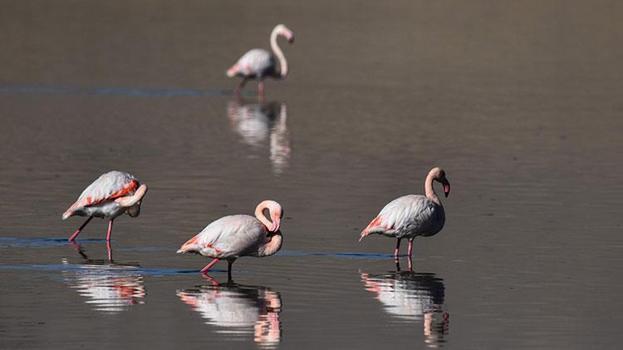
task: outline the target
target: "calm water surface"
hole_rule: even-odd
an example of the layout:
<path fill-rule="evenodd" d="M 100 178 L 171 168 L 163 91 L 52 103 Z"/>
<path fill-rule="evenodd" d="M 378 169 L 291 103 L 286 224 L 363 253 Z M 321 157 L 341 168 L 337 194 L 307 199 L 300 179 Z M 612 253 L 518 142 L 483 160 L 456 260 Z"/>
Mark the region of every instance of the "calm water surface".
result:
<path fill-rule="evenodd" d="M 623 194 L 623 132 L 622 9 L 618 2 L 496 1 L 456 2 L 399 1 L 391 2 L 243 2 L 163 1 L 60 2 L 4 1 L 0 15 L 0 140 L 0 348 L 255 348 L 503 348 L 557 349 L 620 348 L 623 319 L 623 237 L 620 205 Z M 196 273 L 208 259 L 174 254 L 179 245 L 213 220 L 229 213 L 251 213 L 260 199 L 278 200 L 285 207 L 283 250 L 273 258 L 240 260 L 234 265 L 234 281 L 227 282 L 224 263 L 208 279 Z M 358 244 L 358 233 L 386 202 L 402 194 L 423 192 L 423 178 L 434 164 L 444 167 L 452 184 L 452 195 L 443 201 L 448 218 L 444 230 L 435 237 L 416 240 L 414 271 L 398 270 L 390 256 L 394 241 L 373 236 Z M 61 222 L 60 215 L 92 179 L 110 169 L 128 170 L 150 186 L 139 218 L 119 217 L 113 233 L 113 264 L 107 260 L 106 223 L 96 219 L 86 228 L 76 246 L 64 241 L 82 221 L 78 217 Z M 268 46 L 270 28 L 282 21 L 296 32 L 296 44 L 284 48 L 293 72 L 284 83 L 268 82 L 265 101 L 254 99 L 252 83 L 242 101 L 234 98 L 224 72 L 245 49 Z"/>

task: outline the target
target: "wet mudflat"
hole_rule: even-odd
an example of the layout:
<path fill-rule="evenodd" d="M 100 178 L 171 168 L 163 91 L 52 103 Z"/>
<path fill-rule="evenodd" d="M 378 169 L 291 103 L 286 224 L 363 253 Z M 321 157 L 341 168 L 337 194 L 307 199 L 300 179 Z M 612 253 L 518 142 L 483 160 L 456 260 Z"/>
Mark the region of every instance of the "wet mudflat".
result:
<path fill-rule="evenodd" d="M 0 348 L 224 347 L 231 348 L 316 348 L 441 347 L 461 349 L 500 348 L 619 348 L 621 341 L 623 237 L 620 212 L 623 91 L 620 5 L 614 3 L 526 2 L 508 4 L 486 1 L 465 3 L 393 2 L 238 3 L 170 2 L 71 2 L 39 3 L 24 1 L 5 3 L 0 14 L 0 138 Z M 178 246 L 216 218 L 233 213 L 252 213 L 258 201 L 269 198 L 279 201 L 285 209 L 283 250 L 272 258 L 239 260 L 234 266 L 234 281 L 227 284 L 224 262 L 206 279 L 197 273 L 208 259 L 174 254 Z M 447 217 L 445 229 L 434 237 L 416 240 L 414 271 L 398 270 L 391 257 L 394 241 L 376 236 L 357 243 L 359 232 L 387 201 L 406 193 L 422 193 L 425 174 L 434 164 L 446 168 L 453 192 L 443 201 Z M 112 243 L 114 264 L 107 262 L 104 220 L 93 220 L 73 246 L 64 241 L 82 221 L 78 217 L 61 222 L 60 215 L 88 183 L 109 169 L 128 170 L 150 186 L 139 218 L 117 218 Z M 270 28 L 283 21 L 296 33 L 295 45 L 282 44 L 292 72 L 285 82 L 268 82 L 266 100 L 256 100 L 252 82 L 242 101 L 230 94 L 234 84 L 223 73 L 248 48 L 267 47 Z"/>

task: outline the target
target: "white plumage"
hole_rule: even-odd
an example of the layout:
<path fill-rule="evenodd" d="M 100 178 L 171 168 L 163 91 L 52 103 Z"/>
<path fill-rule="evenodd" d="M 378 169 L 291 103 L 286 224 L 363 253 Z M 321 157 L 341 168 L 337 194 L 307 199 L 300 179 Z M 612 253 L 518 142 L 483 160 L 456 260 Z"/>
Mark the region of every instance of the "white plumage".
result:
<path fill-rule="evenodd" d="M 272 53 L 263 49 L 251 49 L 240 57 L 236 63 L 227 70 L 226 75 L 229 77 L 240 77 L 243 79 L 236 89 L 237 94 L 243 88 L 248 79 L 253 79 L 258 80 L 258 94 L 263 97 L 264 89 L 263 80 L 267 77 L 271 77 L 277 79 L 285 79 L 288 73 L 288 66 L 287 61 L 281 49 L 277 43 L 277 36 L 284 36 L 291 44 L 294 40 L 294 35 L 292 31 L 283 24 L 278 24 L 272 31 L 270 37 L 270 42 Z"/>
<path fill-rule="evenodd" d="M 73 216 L 85 216 L 89 217 L 85 223 L 69 238 L 70 242 L 74 240 L 93 217 L 109 218 L 109 227 L 107 235 L 107 241 L 109 241 L 112 229 L 112 223 L 115 218 L 125 213 L 133 217 L 139 216 L 140 212 L 141 201 L 147 191 L 147 186 L 144 184 L 141 185 L 137 179 L 129 173 L 113 170 L 100 176 L 83 191 L 75 202 L 62 215 L 63 220 Z"/>
<path fill-rule="evenodd" d="M 360 240 L 371 234 L 378 234 L 397 238 L 397 242 L 394 257 L 398 258 L 400 240 L 404 238 L 409 240 L 408 254 L 409 258 L 409 265 L 411 268 L 411 260 L 413 239 L 417 236 L 433 236 L 443 228 L 445 221 L 445 212 L 440 200 L 433 189 L 433 180 L 442 183 L 444 187 L 444 195 L 448 195 L 450 191 L 450 185 L 443 170 L 436 167 L 430 170 L 425 181 L 425 195 L 407 195 L 397 198 L 386 205 L 361 233 Z"/>
<path fill-rule="evenodd" d="M 190 239 L 181 246 L 177 253 L 196 253 L 214 259 L 200 271 L 204 274 L 221 259 L 226 259 L 228 263 L 228 276 L 231 280 L 231 268 L 234 261 L 241 256 L 248 256 L 261 257 L 273 255 L 282 247 L 282 236 L 280 230 L 280 223 L 283 213 L 281 206 L 276 201 L 264 200 L 256 208 L 254 217 L 247 215 L 232 215 L 223 217 L 209 224 L 201 232 Z M 264 216 L 263 210 L 268 209 L 270 220 Z"/>

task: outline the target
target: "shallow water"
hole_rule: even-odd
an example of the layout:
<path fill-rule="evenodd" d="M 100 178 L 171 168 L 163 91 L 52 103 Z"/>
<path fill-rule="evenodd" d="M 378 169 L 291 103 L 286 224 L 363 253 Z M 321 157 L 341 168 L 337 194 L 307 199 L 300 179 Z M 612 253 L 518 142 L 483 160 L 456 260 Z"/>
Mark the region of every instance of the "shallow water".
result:
<path fill-rule="evenodd" d="M 589 4 L 549 1 L 506 3 L 480 1 L 465 3 L 402 1 L 388 3 L 316 1 L 308 4 L 186 1 L 40 3 L 21 1 L 4 4 L 0 16 L 0 121 L 0 137 L 0 348 L 220 347 L 235 348 L 376 348 L 380 346 L 471 349 L 490 348 L 619 348 L 621 343 L 623 238 L 620 212 L 623 91 L 621 4 L 606 1 Z M 261 198 L 277 199 L 285 208 L 283 251 L 271 258 L 241 258 L 234 266 L 234 282 L 227 283 L 225 263 L 217 265 L 209 280 L 196 273 L 208 259 L 174 254 L 179 245 L 214 219 L 231 213 L 251 213 Z M 397 270 L 391 257 L 394 241 L 372 236 L 358 244 L 358 233 L 386 202 L 402 194 L 423 192 L 423 178 L 434 164 L 444 167 L 452 184 L 451 196 L 443 201 L 448 219 L 441 234 L 416 241 L 413 272 Z M 113 232 L 113 264 L 107 260 L 104 221 L 94 220 L 80 236 L 78 248 L 64 241 L 82 221 L 78 218 L 61 221 L 60 214 L 96 176 L 110 169 L 128 170 L 150 186 L 139 218 L 119 217 Z M 292 73 L 285 82 L 267 82 L 267 99 L 260 103 L 253 95 L 255 84 L 249 84 L 243 102 L 234 98 L 223 71 L 248 47 L 267 47 L 270 28 L 283 21 L 296 32 L 296 44 L 284 48 Z"/>

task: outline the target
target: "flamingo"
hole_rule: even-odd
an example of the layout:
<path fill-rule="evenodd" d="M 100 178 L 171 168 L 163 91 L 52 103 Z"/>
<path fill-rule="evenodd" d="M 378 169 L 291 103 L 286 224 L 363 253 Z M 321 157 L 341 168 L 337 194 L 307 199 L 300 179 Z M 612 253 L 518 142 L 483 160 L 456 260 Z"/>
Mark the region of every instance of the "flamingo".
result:
<path fill-rule="evenodd" d="M 288 65 L 285 57 L 277 42 L 278 35 L 286 38 L 290 44 L 294 42 L 294 33 L 283 24 L 278 24 L 272 31 L 270 37 L 271 53 L 263 49 L 252 49 L 247 52 L 231 67 L 227 70 L 226 75 L 231 78 L 237 76 L 243 79 L 235 90 L 238 95 L 241 90 L 249 79 L 254 79 L 258 80 L 258 95 L 264 96 L 264 78 L 269 77 L 277 79 L 285 79 L 288 73 Z M 276 65 L 279 60 L 279 67 Z"/>
<path fill-rule="evenodd" d="M 140 213 L 140 207 L 142 199 L 147 191 L 147 186 L 141 183 L 131 174 L 119 171 L 111 171 L 102 175 L 98 178 L 85 189 L 74 204 L 73 204 L 63 213 L 62 218 L 64 220 L 72 216 L 88 216 L 87 220 L 69 237 L 68 242 L 74 242 L 84 227 L 91 221 L 93 217 L 101 217 L 109 220 L 109 222 L 106 240 L 109 246 L 114 219 L 119 216 L 125 213 L 132 217 L 137 217 Z M 111 258 L 111 252 L 109 247 L 109 258 Z"/>
<path fill-rule="evenodd" d="M 444 170 L 436 166 L 429 171 L 425 181 L 425 195 L 407 195 L 397 198 L 386 205 L 361 233 L 359 241 L 371 234 L 378 234 L 390 237 L 395 237 L 397 241 L 394 253 L 394 258 L 398 259 L 399 250 L 401 239 L 407 238 L 409 242 L 408 251 L 409 267 L 411 270 L 411 261 L 413 246 L 413 241 L 416 236 L 430 237 L 436 234 L 443 228 L 445 220 L 445 213 L 442 204 L 433 187 L 433 181 L 441 182 L 445 196 L 450 194 L 450 186 Z"/>
<path fill-rule="evenodd" d="M 198 234 L 183 244 L 176 253 L 196 253 L 214 259 L 199 272 L 204 274 L 222 258 L 228 261 L 228 277 L 231 281 L 231 271 L 232 265 L 237 258 L 244 256 L 250 256 L 261 257 L 273 255 L 282 247 L 282 236 L 280 230 L 280 222 L 283 215 L 283 210 L 279 203 L 271 200 L 264 200 L 255 208 L 255 217 L 247 215 L 232 215 L 223 217 L 209 224 Z M 262 213 L 266 208 L 271 219 L 270 220 Z"/>

